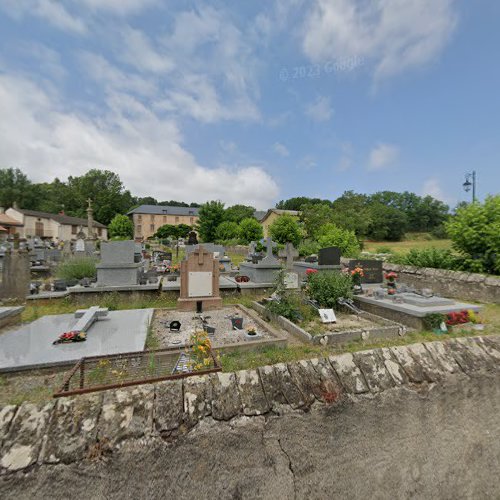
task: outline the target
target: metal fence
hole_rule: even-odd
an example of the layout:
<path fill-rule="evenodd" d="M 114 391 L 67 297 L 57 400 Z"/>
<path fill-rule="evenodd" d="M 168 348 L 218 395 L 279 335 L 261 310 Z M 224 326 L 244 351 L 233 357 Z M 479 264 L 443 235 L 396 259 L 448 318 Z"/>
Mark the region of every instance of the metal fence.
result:
<path fill-rule="evenodd" d="M 165 380 L 176 379 L 197 375 L 219 372 L 223 369 L 213 351 L 209 351 L 210 364 L 206 369 L 194 371 L 191 366 L 189 351 L 179 348 L 170 349 L 150 350 L 104 356 L 85 357 L 79 360 L 65 377 L 61 388 L 54 393 L 55 398 L 149 383 Z"/>

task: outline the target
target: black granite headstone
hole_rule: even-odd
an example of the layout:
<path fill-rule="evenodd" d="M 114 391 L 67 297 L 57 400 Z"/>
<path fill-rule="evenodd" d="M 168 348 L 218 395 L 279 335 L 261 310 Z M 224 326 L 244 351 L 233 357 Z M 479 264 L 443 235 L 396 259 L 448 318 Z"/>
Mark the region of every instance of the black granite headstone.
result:
<path fill-rule="evenodd" d="M 319 250 L 318 263 L 320 265 L 340 265 L 341 252 L 340 248 L 336 247 L 328 247 Z"/>
<path fill-rule="evenodd" d="M 192 231 L 191 231 L 188 236 L 188 240 L 187 244 L 190 245 L 197 245 L 198 243 L 197 235 L 196 232 Z"/>
<path fill-rule="evenodd" d="M 383 283 L 383 271 L 382 267 L 383 261 L 379 260 L 349 260 L 349 271 L 353 271 L 355 267 L 360 267 L 364 270 L 364 275 L 361 279 L 361 283 L 369 284 L 372 283 Z"/>

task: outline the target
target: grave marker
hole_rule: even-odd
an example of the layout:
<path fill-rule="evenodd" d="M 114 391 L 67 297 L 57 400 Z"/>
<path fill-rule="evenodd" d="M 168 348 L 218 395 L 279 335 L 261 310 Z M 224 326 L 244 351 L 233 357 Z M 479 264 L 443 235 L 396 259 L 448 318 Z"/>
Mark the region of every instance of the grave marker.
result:
<path fill-rule="evenodd" d="M 291 242 L 288 242 L 283 250 L 280 250 L 278 255 L 283 258 L 286 258 L 286 267 L 288 270 L 292 270 L 293 268 L 294 259 L 298 257 L 299 253 Z"/>
<path fill-rule="evenodd" d="M 340 248 L 336 247 L 328 247 L 319 250 L 318 263 L 320 266 L 325 265 L 340 265 L 341 252 Z"/>
<path fill-rule="evenodd" d="M 383 262 L 379 260 L 349 260 L 349 271 L 353 271 L 356 267 L 360 267 L 364 270 L 364 275 L 361 279 L 361 283 L 365 284 L 382 283 L 383 281 L 383 271 L 382 266 Z"/>

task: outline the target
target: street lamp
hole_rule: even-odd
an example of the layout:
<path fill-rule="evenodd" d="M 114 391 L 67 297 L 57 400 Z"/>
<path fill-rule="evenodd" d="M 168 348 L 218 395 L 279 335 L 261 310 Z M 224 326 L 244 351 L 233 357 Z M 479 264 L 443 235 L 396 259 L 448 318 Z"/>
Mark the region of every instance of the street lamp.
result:
<path fill-rule="evenodd" d="M 465 176 L 465 182 L 463 183 L 463 187 L 466 192 L 470 192 L 472 188 L 472 201 L 475 202 L 476 200 L 476 172 L 472 170 L 472 173 L 466 173 Z"/>

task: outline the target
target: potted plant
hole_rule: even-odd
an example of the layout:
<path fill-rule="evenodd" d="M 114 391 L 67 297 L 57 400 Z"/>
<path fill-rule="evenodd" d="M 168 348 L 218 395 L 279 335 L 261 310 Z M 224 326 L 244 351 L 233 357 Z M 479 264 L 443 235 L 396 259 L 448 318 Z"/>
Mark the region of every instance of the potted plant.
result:
<path fill-rule="evenodd" d="M 468 310 L 469 320 L 472 324 L 472 328 L 475 330 L 483 331 L 485 326 L 480 320 L 480 319 L 476 313 L 472 310 Z"/>
<path fill-rule="evenodd" d="M 396 286 L 396 281 L 398 277 L 398 276 L 395 272 L 391 271 L 386 273 L 385 274 L 385 278 L 387 282 L 388 292 L 389 295 L 394 295 L 396 292 L 397 284 Z"/>
<path fill-rule="evenodd" d="M 362 267 L 358 266 L 357 265 L 350 273 L 353 283 L 353 293 L 356 294 L 361 294 L 363 290 L 362 291 L 362 286 L 361 281 L 364 276 L 364 271 Z"/>

